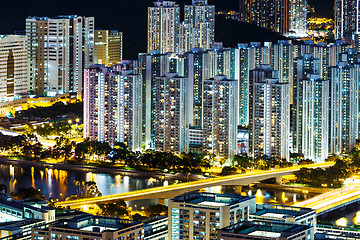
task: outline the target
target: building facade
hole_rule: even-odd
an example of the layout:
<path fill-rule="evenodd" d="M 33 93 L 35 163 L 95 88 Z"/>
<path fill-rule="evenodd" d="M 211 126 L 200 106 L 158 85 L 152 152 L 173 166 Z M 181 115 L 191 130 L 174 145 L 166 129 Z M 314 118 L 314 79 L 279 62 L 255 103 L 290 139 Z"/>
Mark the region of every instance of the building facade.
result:
<path fill-rule="evenodd" d="M 106 66 L 112 66 L 116 64 L 120 64 L 122 60 L 123 52 L 123 33 L 118 31 L 112 30 L 94 30 L 94 64 L 103 64 Z"/>
<path fill-rule="evenodd" d="M 252 125 L 249 132 L 249 147 L 250 155 L 255 158 L 263 157 L 265 156 L 289 160 L 290 148 L 289 149 L 290 129 L 290 112 L 289 83 L 279 83 L 279 79 L 266 79 L 266 82 L 256 82 L 253 86 L 253 97 L 252 112 L 250 112 L 250 117 Z"/>
<path fill-rule="evenodd" d="M 306 37 L 307 35 L 307 10 L 308 12 L 307 5 L 307 0 L 289 0 L 289 30 L 288 35 L 296 37 Z"/>
<path fill-rule="evenodd" d="M 359 95 L 358 91 L 359 85 L 359 65 L 352 67 L 346 62 L 339 62 L 337 66 L 331 67 L 330 72 L 330 111 L 329 116 L 330 120 L 329 129 L 330 127 L 329 138 L 329 152 L 332 154 L 338 154 L 351 151 L 355 146 L 358 133 L 358 113 Z"/>
<path fill-rule="evenodd" d="M 180 10 L 180 7 L 176 5 L 174 1 L 154 1 L 154 7 L 148 7 L 148 38 L 147 42 L 148 46 L 148 54 L 152 50 L 160 50 L 161 53 L 174 52 L 178 51 L 179 39 Z"/>
<path fill-rule="evenodd" d="M 185 5 L 185 12 L 184 23 L 189 24 L 190 32 L 190 46 L 186 51 L 190 50 L 194 48 L 201 48 L 204 50 L 212 48 L 215 40 L 215 5 L 208 5 L 208 0 L 192 0 L 192 5 Z"/>
<path fill-rule="evenodd" d="M 26 36 L 6 35 L 1 35 L 0 38 L 0 67 L 0 102 L 2 103 L 10 101 L 21 98 L 21 95 L 27 94 L 27 40 Z"/>
<path fill-rule="evenodd" d="M 228 161 L 230 159 L 234 156 L 237 145 L 237 126 L 238 122 L 237 95 L 237 81 L 228 79 L 224 76 L 215 76 L 214 79 L 204 80 L 203 108 L 203 152 L 214 155 L 214 156 L 221 157 Z"/>
<path fill-rule="evenodd" d="M 263 0 L 259 1 L 247 0 L 241 0 L 240 3 L 240 21 L 247 22 L 256 25 L 260 27 L 266 28 L 278 33 L 283 34 L 287 33 L 289 28 L 289 0 Z"/>
<path fill-rule="evenodd" d="M 256 209 L 256 201 L 255 197 L 244 197 L 237 195 L 231 195 L 208 193 L 201 193 L 193 192 L 178 196 L 169 200 L 168 205 L 169 227 L 168 239 L 176 240 L 177 239 L 199 239 L 216 240 L 217 230 L 224 227 L 237 223 L 244 220 L 247 220 L 249 215 L 255 213 Z"/>
<path fill-rule="evenodd" d="M 177 76 L 177 74 L 171 73 L 173 74 L 168 73 L 163 77 L 157 77 L 155 84 L 154 113 L 154 120 L 156 124 L 154 127 L 155 139 L 155 150 L 159 151 L 168 152 L 188 153 L 188 144 L 186 144 L 188 137 L 189 122 L 188 117 L 189 113 L 188 108 L 191 107 L 187 99 L 187 78 Z"/>
<path fill-rule="evenodd" d="M 302 154 L 304 155 L 304 159 L 309 159 L 317 163 L 319 162 L 323 162 L 328 158 L 329 140 L 329 81 L 320 79 L 320 75 L 310 75 L 307 79 L 303 81 L 302 111 Z"/>
<path fill-rule="evenodd" d="M 26 20 L 26 34 L 28 38 L 28 91 L 37 94 L 44 94 L 52 96 L 69 92 L 77 92 L 81 98 L 83 87 L 83 69 L 92 65 L 94 61 L 94 17 L 82 17 L 74 15 L 68 16 L 59 16 L 54 18 L 42 17 L 28 17 Z"/>
<path fill-rule="evenodd" d="M 137 75 L 127 71 L 118 72 L 111 68 L 95 64 L 93 68 L 85 69 L 84 107 L 84 138 L 88 138 L 93 141 L 108 142 L 112 145 L 116 142 L 124 142 L 132 151 L 139 151 L 142 147 L 142 94 L 141 90 L 142 86 L 141 75 Z"/>
<path fill-rule="evenodd" d="M 353 33 L 358 32 L 359 32 L 359 23 L 360 19 L 359 12 L 359 7 L 360 1 L 358 0 L 335 0 L 334 12 L 335 22 L 335 39 L 351 39 Z"/>

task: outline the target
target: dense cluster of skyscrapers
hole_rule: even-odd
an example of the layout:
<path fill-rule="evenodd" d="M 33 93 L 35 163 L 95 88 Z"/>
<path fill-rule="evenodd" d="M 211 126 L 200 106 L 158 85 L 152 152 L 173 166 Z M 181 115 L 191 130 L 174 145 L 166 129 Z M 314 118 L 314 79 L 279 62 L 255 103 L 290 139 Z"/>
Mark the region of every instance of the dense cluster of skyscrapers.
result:
<path fill-rule="evenodd" d="M 180 21 L 180 7 L 173 1 L 156 1 L 153 6 L 148 8 L 148 52 L 139 54 L 138 60 L 122 61 L 122 32 L 96 29 L 94 17 L 67 16 L 49 17 L 30 17 L 26 19 L 26 36 L 12 35 L 2 36 L 0 40 L 1 66 L 0 102 L 10 101 L 28 93 L 49 96 L 72 92 L 84 99 L 84 135 L 93 140 L 125 143 L 134 151 L 149 149 L 176 152 L 200 152 L 224 159 L 231 159 L 235 154 L 246 153 L 255 158 L 267 156 L 289 160 L 291 153 L 298 153 L 315 161 L 324 161 L 329 155 L 350 151 L 355 145 L 359 129 L 359 63 L 358 59 L 360 40 L 358 29 L 358 1 L 335 0 L 335 34 L 340 41 L 331 44 L 308 42 L 295 44 L 288 40 L 282 40 L 276 43 L 266 42 L 240 43 L 237 47 L 225 48 L 215 41 L 215 6 L 209 5 L 206 0 L 193 0 L 192 4 L 184 7 L 184 22 Z M 240 15 L 243 20 L 285 34 L 301 36 L 306 32 L 306 0 L 245 1 L 241 1 Z"/>
<path fill-rule="evenodd" d="M 185 21 L 181 24 L 179 20 L 179 6 L 169 1 L 160 1 L 148 9 L 148 53 L 140 54 L 138 60 L 128 61 L 112 67 L 97 66 L 85 72 L 94 73 L 85 75 L 85 112 L 94 114 L 94 118 L 85 115 L 85 136 L 95 140 L 114 142 L 123 140 L 134 151 L 145 149 L 154 149 L 158 151 L 183 152 L 196 151 L 227 160 L 231 159 L 235 154 L 246 153 L 255 158 L 268 157 L 290 160 L 290 153 L 297 153 L 316 162 L 324 161 L 328 156 L 350 151 L 354 146 L 358 138 L 359 116 L 359 86 L 360 82 L 358 58 L 359 47 L 356 41 L 349 43 L 340 40 L 333 44 L 308 42 L 294 45 L 290 40 L 282 40 L 277 43 L 268 42 L 239 44 L 236 48 L 224 48 L 221 43 L 214 42 L 213 6 L 208 6 L 206 1 L 193 1 L 193 5 L 185 7 Z M 280 21 L 275 31 L 286 33 L 291 28 L 306 32 L 306 22 L 301 22 L 300 12 L 306 17 L 306 1 L 290 1 L 284 14 L 290 14 L 293 25 L 286 23 L 287 31 L 282 31 Z M 185 35 L 178 32 L 186 25 L 189 29 L 189 45 L 182 43 Z M 248 129 L 248 140 L 238 137 L 244 128 Z M 247 13 L 255 14 L 255 10 L 247 9 Z M 269 7 L 280 10 L 268 1 Z M 248 7 L 253 7 L 253 1 L 246 3 Z M 178 46 L 189 46 L 182 49 Z"/>

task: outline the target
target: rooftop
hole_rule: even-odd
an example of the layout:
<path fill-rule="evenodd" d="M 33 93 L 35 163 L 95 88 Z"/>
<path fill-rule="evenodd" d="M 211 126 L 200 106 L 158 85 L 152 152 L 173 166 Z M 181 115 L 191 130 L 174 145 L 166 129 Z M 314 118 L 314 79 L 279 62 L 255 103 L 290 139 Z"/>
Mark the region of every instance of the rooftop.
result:
<path fill-rule="evenodd" d="M 281 237 L 287 237 L 309 229 L 311 227 L 307 226 L 284 223 L 275 223 L 264 221 L 246 221 L 221 229 L 221 233 L 231 233 L 241 235 L 247 235 L 263 237 L 273 238 L 275 239 Z"/>
<path fill-rule="evenodd" d="M 313 209 L 296 207 L 289 206 L 275 205 L 271 205 L 265 204 L 263 205 L 257 205 L 257 211 L 254 215 L 263 217 L 278 218 L 284 218 L 291 217 L 295 218 L 314 211 Z"/>
<path fill-rule="evenodd" d="M 115 231 L 127 228 L 135 225 L 142 224 L 142 223 L 136 221 L 125 219 L 116 218 L 108 217 L 96 216 L 84 213 L 79 216 L 66 220 L 61 221 L 58 223 L 53 225 L 53 227 L 58 228 L 65 228 L 91 232 L 97 232 L 101 233 L 105 231 Z"/>
<path fill-rule="evenodd" d="M 240 195 L 230 194 L 224 194 L 208 193 L 190 192 L 192 193 L 187 193 L 176 197 L 171 200 L 174 202 L 181 202 L 185 203 L 202 205 L 216 207 L 232 205 L 241 202 L 254 198 L 254 196 L 247 196 L 245 197 Z"/>

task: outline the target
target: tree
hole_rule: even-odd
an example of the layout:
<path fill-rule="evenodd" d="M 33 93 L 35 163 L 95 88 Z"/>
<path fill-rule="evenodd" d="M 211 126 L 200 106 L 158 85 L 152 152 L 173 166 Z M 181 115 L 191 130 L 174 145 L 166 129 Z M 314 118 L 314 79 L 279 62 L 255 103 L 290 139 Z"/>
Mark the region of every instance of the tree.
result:
<path fill-rule="evenodd" d="M 232 167 L 226 166 L 222 168 L 222 172 L 218 175 L 222 176 L 233 175 L 237 173 L 237 169 L 236 167 Z"/>
<path fill-rule="evenodd" d="M 33 199 L 42 200 L 46 200 L 45 196 L 42 194 L 41 194 L 40 190 L 37 190 L 32 187 L 28 188 L 20 188 L 17 193 L 12 193 L 11 195 L 14 200 L 18 200 Z"/>
<path fill-rule="evenodd" d="M 164 205 L 159 204 L 155 205 L 149 205 L 145 210 L 146 215 L 149 217 L 155 216 L 156 215 L 160 215 L 167 216 L 168 212 L 168 208 Z"/>
<path fill-rule="evenodd" d="M 253 166 L 253 162 L 252 158 L 251 158 L 247 156 L 239 155 L 235 155 L 233 159 L 233 161 L 234 165 L 242 168 L 249 169 L 247 168 L 252 168 Z"/>
<path fill-rule="evenodd" d="M 99 213 L 100 215 L 114 217 L 122 217 L 126 215 L 128 215 L 128 211 L 126 210 L 127 206 L 124 200 L 116 200 L 116 201 L 112 203 L 102 204 L 97 204 L 100 210 Z"/>
<path fill-rule="evenodd" d="M 141 221 L 147 218 L 146 216 L 143 216 L 138 213 L 135 213 L 135 214 L 131 216 L 132 220 L 137 221 Z"/>

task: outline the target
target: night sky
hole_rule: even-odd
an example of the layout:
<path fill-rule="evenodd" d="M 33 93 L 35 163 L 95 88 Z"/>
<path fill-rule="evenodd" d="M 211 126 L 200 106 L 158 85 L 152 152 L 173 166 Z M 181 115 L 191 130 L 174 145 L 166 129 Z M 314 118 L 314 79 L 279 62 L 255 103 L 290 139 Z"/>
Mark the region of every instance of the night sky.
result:
<path fill-rule="evenodd" d="M 96 28 L 111 29 L 119 30 L 124 32 L 124 38 L 125 44 L 124 49 L 125 55 L 129 52 L 139 52 L 144 51 L 146 46 L 142 49 L 137 49 L 139 46 L 138 42 L 146 42 L 146 37 L 147 7 L 152 5 L 153 0 L 0 0 L 0 7 L 1 11 L 0 18 L 0 34 L 7 34 L 12 33 L 16 30 L 25 30 L 25 18 L 28 16 L 52 16 L 73 14 L 87 16 L 95 16 Z M 315 6 L 317 13 L 323 16 L 332 17 L 333 1 L 329 0 L 308 0 L 311 5 Z M 209 4 L 215 4 L 217 10 L 239 10 L 239 0 L 209 0 Z M 175 0 L 179 5 L 191 4 L 191 0 Z M 134 40 L 134 44 L 130 43 Z"/>

